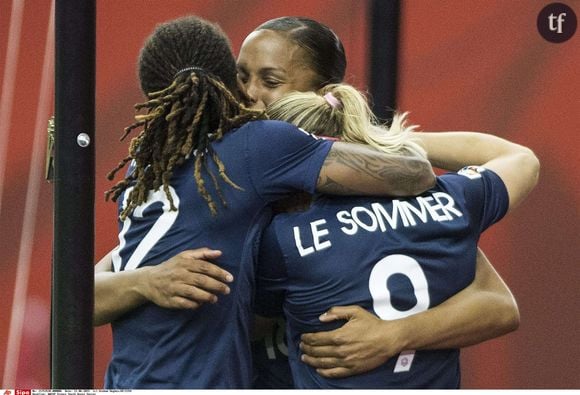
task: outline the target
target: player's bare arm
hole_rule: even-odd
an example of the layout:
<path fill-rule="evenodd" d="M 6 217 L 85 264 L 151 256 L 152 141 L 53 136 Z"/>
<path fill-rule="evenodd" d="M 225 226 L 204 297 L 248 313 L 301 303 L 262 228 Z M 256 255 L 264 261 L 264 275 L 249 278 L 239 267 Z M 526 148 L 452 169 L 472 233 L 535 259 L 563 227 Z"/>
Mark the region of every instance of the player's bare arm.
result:
<path fill-rule="evenodd" d="M 324 163 L 319 176 L 317 187 L 317 191 L 329 194 L 352 195 L 372 195 L 403 196 L 416 195 L 421 193 L 433 186 L 435 182 L 435 176 L 428 161 L 417 156 L 386 155 L 368 146 L 363 145 L 335 142 Z"/>
<path fill-rule="evenodd" d="M 438 338 L 430 336 L 420 339 L 421 335 L 414 336 L 414 343 L 419 348 L 430 348 L 434 349 L 449 348 L 456 348 L 459 343 L 464 347 L 476 344 L 506 334 L 515 330 L 519 327 L 520 317 L 516 301 L 508 287 L 481 250 L 478 250 L 474 287 L 467 288 L 433 309 L 441 316 L 446 316 L 448 321 L 456 321 L 454 328 L 435 327 L 431 329 L 439 334 Z M 459 309 L 458 296 L 462 296 L 473 301 L 467 310 Z M 431 320 L 431 322 L 443 324 L 445 320 Z M 420 322 L 413 323 L 411 315 L 408 325 L 420 324 Z M 459 327 L 469 328 L 467 332 Z M 435 310 L 440 308 L 439 313 Z"/>
<path fill-rule="evenodd" d="M 95 267 L 95 305 L 93 319 L 93 324 L 97 326 L 109 323 L 131 310 L 147 302 L 152 302 L 162 307 L 182 309 L 196 309 L 205 303 L 216 303 L 219 295 L 229 294 L 230 290 L 227 284 L 234 280 L 231 274 L 208 261 L 217 258 L 221 255 L 220 251 L 202 248 L 183 252 L 158 265 L 141 267 L 134 270 L 116 272 L 112 271 L 111 251 Z"/>
<path fill-rule="evenodd" d="M 439 132 L 435 133 L 415 133 L 414 135 L 427 151 L 430 162 L 436 167 L 449 170 L 457 170 L 467 165 L 481 165 L 495 171 L 505 183 L 510 199 L 510 211 L 518 205 L 529 193 L 537 183 L 539 175 L 540 164 L 538 159 L 532 151 L 528 148 L 493 135 L 474 132 Z"/>

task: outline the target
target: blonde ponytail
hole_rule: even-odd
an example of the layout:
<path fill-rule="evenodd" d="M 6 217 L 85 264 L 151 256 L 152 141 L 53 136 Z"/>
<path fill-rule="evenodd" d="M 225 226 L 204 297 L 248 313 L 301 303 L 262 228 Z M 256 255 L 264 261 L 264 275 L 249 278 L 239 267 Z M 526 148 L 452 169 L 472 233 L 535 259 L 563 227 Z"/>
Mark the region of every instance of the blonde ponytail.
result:
<path fill-rule="evenodd" d="M 378 150 L 391 154 L 407 155 L 411 154 L 426 156 L 425 152 L 417 142 L 412 141 L 410 132 L 414 131 L 418 126 L 408 126 L 406 122 L 407 113 L 395 113 L 390 129 L 378 123 L 377 118 L 373 115 L 363 94 L 350 85 L 342 84 L 331 84 L 322 88 L 317 92 L 294 92 L 286 95 L 268 106 L 266 112 L 270 118 L 289 122 L 316 135 L 340 138 L 343 141 L 370 145 Z"/>

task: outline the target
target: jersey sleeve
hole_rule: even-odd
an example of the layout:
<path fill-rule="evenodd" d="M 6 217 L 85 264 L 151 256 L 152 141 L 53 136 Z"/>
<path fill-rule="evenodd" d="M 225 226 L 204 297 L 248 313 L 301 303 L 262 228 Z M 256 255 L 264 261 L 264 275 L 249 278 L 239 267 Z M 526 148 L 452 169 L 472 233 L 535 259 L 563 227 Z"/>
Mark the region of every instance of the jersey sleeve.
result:
<path fill-rule="evenodd" d="M 463 189 L 466 205 L 478 221 L 479 229 L 480 233 L 504 217 L 507 212 L 509 205 L 509 197 L 505 185 L 499 176 L 493 171 L 480 166 L 469 166 L 462 169 L 453 175 L 456 181 Z"/>
<path fill-rule="evenodd" d="M 284 258 L 278 242 L 274 225 L 273 223 L 265 229 L 262 235 L 258 257 L 258 263 L 255 300 L 255 313 L 266 317 L 280 315 L 282 312 L 282 308 L 287 278 L 287 273 Z"/>
<path fill-rule="evenodd" d="M 292 192 L 303 191 L 314 194 L 321 168 L 333 142 L 318 138 L 288 123 L 277 121 L 259 121 L 254 123 L 252 132 L 248 133 L 247 156 L 251 180 L 258 194 L 268 201 L 276 200 Z"/>

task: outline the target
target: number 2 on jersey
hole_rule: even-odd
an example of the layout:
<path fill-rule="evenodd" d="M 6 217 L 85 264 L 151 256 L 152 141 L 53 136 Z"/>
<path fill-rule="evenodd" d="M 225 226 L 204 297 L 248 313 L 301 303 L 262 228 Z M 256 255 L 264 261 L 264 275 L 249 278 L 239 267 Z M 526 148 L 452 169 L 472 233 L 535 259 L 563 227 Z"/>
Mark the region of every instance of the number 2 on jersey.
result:
<path fill-rule="evenodd" d="M 159 189 L 154 192 L 150 192 L 147 201 L 139 206 L 124 220 L 123 227 L 119 235 L 119 246 L 113 250 L 112 256 L 114 271 L 121 271 L 122 259 L 120 254 L 126 244 L 125 236 L 132 224 L 131 218 L 143 218 L 144 211 L 151 205 L 157 202 L 161 202 L 163 206 L 163 212 L 157 219 L 154 224 L 140 242 L 125 265 L 124 270 L 133 270 L 138 267 L 149 252 L 171 227 L 177 218 L 179 207 L 180 200 L 173 187 L 169 186 L 169 190 L 173 200 L 174 205 L 178 210 L 176 211 L 170 211 L 170 203 L 164 190 Z M 128 197 L 133 188 L 132 186 L 125 191 L 122 208 L 126 206 Z"/>

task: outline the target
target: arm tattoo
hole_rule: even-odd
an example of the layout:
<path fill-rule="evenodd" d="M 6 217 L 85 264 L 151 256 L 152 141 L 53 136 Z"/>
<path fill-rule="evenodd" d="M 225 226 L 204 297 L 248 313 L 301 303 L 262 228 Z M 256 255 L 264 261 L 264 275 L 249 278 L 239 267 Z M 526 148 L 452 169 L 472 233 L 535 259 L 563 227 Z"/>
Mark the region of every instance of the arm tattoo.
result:
<path fill-rule="evenodd" d="M 321 173 L 318 184 L 317 189 L 321 192 L 329 194 L 338 195 L 356 195 L 361 193 L 358 191 L 340 183 L 333 179 L 327 176 L 325 176 Z"/>
<path fill-rule="evenodd" d="M 365 146 L 356 147 L 334 144 L 324 163 L 319 178 L 317 187 L 318 191 L 331 194 L 348 195 L 358 194 L 363 195 L 373 194 L 398 196 L 416 194 L 426 189 L 425 182 L 427 174 L 432 174 L 431 168 L 426 160 L 418 157 L 385 154 Z"/>

